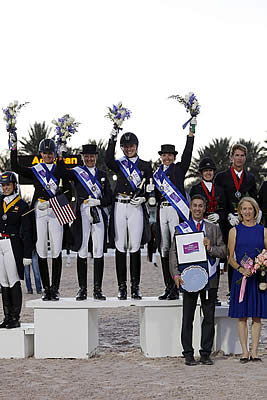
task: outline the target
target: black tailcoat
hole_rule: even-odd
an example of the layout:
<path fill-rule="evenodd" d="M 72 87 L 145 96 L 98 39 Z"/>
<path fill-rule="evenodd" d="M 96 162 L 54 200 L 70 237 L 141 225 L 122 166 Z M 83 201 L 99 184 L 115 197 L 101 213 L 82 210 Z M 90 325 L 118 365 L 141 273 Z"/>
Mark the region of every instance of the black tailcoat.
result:
<path fill-rule="evenodd" d="M 10 236 L 11 244 L 16 263 L 19 276 L 22 281 L 24 278 L 24 273 L 23 258 L 32 259 L 32 224 L 31 213 L 24 216 L 21 216 L 29 210 L 27 203 L 21 199 L 6 211 L 7 219 L 3 221 L 2 216 L 4 215 L 3 202 L 4 197 L 2 194 L 0 197 L 0 232 Z"/>

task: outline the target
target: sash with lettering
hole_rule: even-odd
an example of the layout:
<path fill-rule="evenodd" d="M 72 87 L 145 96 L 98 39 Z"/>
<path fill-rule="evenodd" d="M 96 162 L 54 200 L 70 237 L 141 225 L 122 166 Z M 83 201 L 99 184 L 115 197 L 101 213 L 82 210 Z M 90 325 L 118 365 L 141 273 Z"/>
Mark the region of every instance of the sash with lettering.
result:
<path fill-rule="evenodd" d="M 102 188 L 101 183 L 97 180 L 96 175 L 97 177 L 97 168 L 95 176 L 90 172 L 88 168 L 84 165 L 85 166 L 79 166 L 75 167 L 72 169 L 76 176 L 79 181 L 91 197 L 94 198 L 98 199 L 102 197 Z"/>
<path fill-rule="evenodd" d="M 175 209 L 178 213 L 184 220 L 188 220 L 190 211 L 189 208 L 189 204 L 185 197 L 179 191 L 177 188 L 170 180 L 167 176 L 166 172 L 163 171 L 163 164 L 158 169 L 153 176 L 153 180 L 158 190 L 162 193 L 165 198 Z"/>
<path fill-rule="evenodd" d="M 182 222 L 182 223 L 175 227 L 175 230 L 176 228 L 178 232 L 182 233 L 187 233 L 198 232 L 195 224 L 193 220 L 191 219 L 188 221 Z M 208 254 L 207 255 L 208 261 L 209 279 L 212 279 L 216 273 L 219 259 L 215 258 L 215 259 Z M 200 226 L 200 231 L 203 231 L 203 227 L 204 223 L 203 220 Z"/>
<path fill-rule="evenodd" d="M 142 175 L 140 171 L 137 167 L 137 164 L 139 160 L 138 156 L 137 159 L 135 163 L 134 163 L 125 156 L 123 156 L 123 157 L 115 161 L 118 163 L 118 164 L 121 170 L 131 185 L 134 191 L 136 191 L 142 180 Z"/>
<path fill-rule="evenodd" d="M 53 173 L 55 169 L 55 164 L 53 164 L 51 171 L 47 168 L 46 164 L 42 163 L 40 163 L 36 165 L 31 167 L 36 177 L 47 192 L 51 198 L 55 196 L 57 188 L 58 188 L 58 182 Z"/>

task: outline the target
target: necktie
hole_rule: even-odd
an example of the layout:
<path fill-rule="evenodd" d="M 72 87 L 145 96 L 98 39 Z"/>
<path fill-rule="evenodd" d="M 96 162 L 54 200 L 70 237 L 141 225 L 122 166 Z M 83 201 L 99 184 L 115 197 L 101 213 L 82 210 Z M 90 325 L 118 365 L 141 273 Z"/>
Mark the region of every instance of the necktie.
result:
<path fill-rule="evenodd" d="M 198 222 L 197 225 L 197 231 L 200 231 L 200 222 Z"/>

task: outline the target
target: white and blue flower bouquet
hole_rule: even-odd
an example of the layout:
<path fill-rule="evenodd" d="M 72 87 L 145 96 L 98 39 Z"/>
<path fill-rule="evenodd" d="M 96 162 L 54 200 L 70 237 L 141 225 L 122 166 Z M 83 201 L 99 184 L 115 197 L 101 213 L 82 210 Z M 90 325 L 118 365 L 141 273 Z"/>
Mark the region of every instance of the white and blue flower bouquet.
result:
<path fill-rule="evenodd" d="M 189 122 L 193 133 L 195 133 L 195 127 L 197 123 L 196 117 L 200 112 L 200 106 L 198 101 L 194 93 L 193 92 L 189 92 L 189 94 L 184 97 L 183 97 L 179 95 L 173 95 L 168 97 L 176 100 L 180 103 L 184 105 L 186 109 L 186 112 L 190 112 L 191 118 L 182 125 L 183 129 L 185 129 Z"/>
<path fill-rule="evenodd" d="M 10 150 L 11 149 L 16 148 L 17 142 L 17 132 L 16 134 L 17 129 L 16 125 L 17 121 L 17 115 L 22 107 L 30 103 L 26 102 L 22 104 L 19 104 L 17 100 L 12 103 L 12 101 L 7 107 L 3 109 L 4 115 L 4 119 L 6 122 L 6 129 L 9 134 L 8 145 Z"/>
<path fill-rule="evenodd" d="M 52 122 L 55 126 L 56 136 L 55 142 L 56 140 L 57 150 L 61 149 L 62 151 L 66 151 L 66 147 L 67 139 L 71 137 L 76 131 L 77 133 L 77 129 L 80 124 L 79 122 L 75 122 L 75 119 L 70 116 L 71 115 L 67 114 L 62 117 L 57 119 L 58 120 L 52 120 Z"/>
<path fill-rule="evenodd" d="M 118 131 L 122 129 L 121 127 L 125 119 L 129 119 L 131 115 L 131 111 L 128 109 L 124 107 L 123 107 L 121 102 L 120 101 L 117 105 L 113 105 L 113 107 L 108 107 L 109 112 L 104 116 L 108 118 L 113 122 L 114 126 L 114 129 Z"/>

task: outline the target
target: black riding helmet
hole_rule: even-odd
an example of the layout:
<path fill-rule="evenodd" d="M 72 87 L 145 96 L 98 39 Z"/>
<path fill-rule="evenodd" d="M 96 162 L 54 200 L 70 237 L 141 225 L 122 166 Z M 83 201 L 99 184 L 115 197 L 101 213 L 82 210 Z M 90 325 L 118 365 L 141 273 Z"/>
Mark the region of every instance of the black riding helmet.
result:
<path fill-rule="evenodd" d="M 120 146 L 123 146 L 128 144 L 133 145 L 131 144 L 136 144 L 138 147 L 139 142 L 137 136 L 133 133 L 129 132 L 122 134 L 120 141 Z"/>
<path fill-rule="evenodd" d="M 39 147 L 39 152 L 48 153 L 53 152 L 55 155 L 56 149 L 56 145 L 54 140 L 52 139 L 44 139 L 40 142 Z"/>

